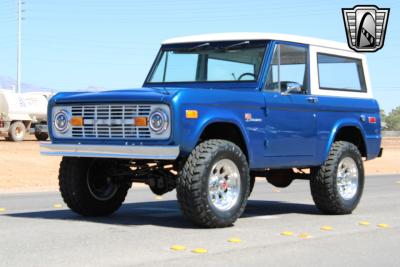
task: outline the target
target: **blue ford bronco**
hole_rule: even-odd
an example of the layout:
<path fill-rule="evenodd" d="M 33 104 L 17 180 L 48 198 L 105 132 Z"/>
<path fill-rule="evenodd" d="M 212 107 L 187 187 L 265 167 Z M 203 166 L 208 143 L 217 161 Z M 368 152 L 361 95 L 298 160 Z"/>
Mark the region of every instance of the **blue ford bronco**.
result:
<path fill-rule="evenodd" d="M 164 42 L 141 89 L 94 92 L 69 92 L 59 93 L 49 100 L 48 117 L 51 142 L 41 144 L 41 153 L 45 155 L 63 156 L 60 167 L 59 180 L 61 195 L 71 210 L 85 216 L 104 216 L 115 212 L 122 204 L 133 181 L 146 183 L 155 194 L 161 195 L 176 188 L 178 201 L 184 216 L 199 226 L 208 227 L 224 227 L 232 225 L 243 212 L 257 177 L 265 177 L 268 182 L 277 187 L 287 187 L 295 179 L 309 179 L 313 200 L 321 212 L 328 214 L 349 214 L 355 209 L 362 195 L 365 176 L 363 162 L 382 155 L 379 105 L 372 95 L 366 59 L 364 55 L 351 51 L 345 44 L 313 38 L 267 33 L 225 33 L 174 38 Z"/>

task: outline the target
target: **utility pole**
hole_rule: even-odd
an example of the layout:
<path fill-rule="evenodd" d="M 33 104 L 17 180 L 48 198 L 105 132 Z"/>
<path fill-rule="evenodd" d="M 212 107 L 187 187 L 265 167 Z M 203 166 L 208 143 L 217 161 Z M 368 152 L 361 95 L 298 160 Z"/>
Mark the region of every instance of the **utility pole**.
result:
<path fill-rule="evenodd" d="M 21 0 L 17 0 L 17 46 L 17 82 L 16 91 L 17 93 L 21 93 L 21 23 L 22 19 L 21 15 L 22 13 Z"/>

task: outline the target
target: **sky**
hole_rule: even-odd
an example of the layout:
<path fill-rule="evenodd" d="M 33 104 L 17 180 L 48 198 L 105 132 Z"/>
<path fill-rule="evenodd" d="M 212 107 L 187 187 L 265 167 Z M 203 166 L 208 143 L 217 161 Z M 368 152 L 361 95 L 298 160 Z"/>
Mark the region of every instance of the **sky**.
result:
<path fill-rule="evenodd" d="M 82 90 L 90 86 L 111 89 L 140 87 L 144 80 L 162 41 L 172 37 L 196 34 L 226 32 L 269 32 L 301 35 L 346 42 L 346 38 L 342 16 L 341 8 L 350 8 L 357 4 L 374 4 L 382 8 L 391 8 L 384 48 L 377 52 L 367 54 L 373 91 L 381 106 L 387 112 L 400 104 L 400 57 L 398 48 L 400 47 L 400 1 L 394 0 L 369 2 L 365 1 L 297 0 L 249 0 L 245 1 L 229 0 L 99 0 L 23 0 L 22 43 L 22 82 L 28 83 L 60 91 Z M 0 0 L 0 76 L 16 77 L 16 0 Z"/>

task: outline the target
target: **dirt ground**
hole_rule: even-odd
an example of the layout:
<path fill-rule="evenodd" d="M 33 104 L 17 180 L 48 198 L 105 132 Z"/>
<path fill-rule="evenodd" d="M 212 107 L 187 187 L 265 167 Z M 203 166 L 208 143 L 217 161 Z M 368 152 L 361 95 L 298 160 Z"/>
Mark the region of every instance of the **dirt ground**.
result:
<path fill-rule="evenodd" d="M 0 137 L 0 193 L 7 192 L 47 191 L 58 190 L 58 169 L 60 161 L 60 157 L 47 157 L 39 155 L 39 142 L 36 141 L 35 138 L 30 136 L 27 140 L 21 143 L 8 142 Z M 399 162 L 400 154 L 400 138 L 385 138 L 383 141 L 384 152 L 383 157 L 370 161 L 365 162 L 366 174 L 400 174 L 400 166 Z"/>

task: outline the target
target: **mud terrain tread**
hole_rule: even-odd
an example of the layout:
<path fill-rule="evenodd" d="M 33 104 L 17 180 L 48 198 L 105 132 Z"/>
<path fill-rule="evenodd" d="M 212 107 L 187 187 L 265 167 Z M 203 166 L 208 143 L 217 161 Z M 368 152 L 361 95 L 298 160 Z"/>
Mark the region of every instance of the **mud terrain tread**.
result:
<path fill-rule="evenodd" d="M 343 202 L 336 188 L 336 174 L 339 161 L 343 152 L 350 151 L 356 154 L 359 159 L 357 163 L 361 162 L 361 166 L 360 175 L 364 176 L 361 155 L 357 147 L 351 143 L 344 141 L 337 141 L 332 146 L 327 159 L 323 165 L 315 170 L 310 181 L 311 191 L 313 199 L 318 209 L 324 213 L 333 215 L 350 214 L 358 203 L 362 192 L 362 187 L 352 207 L 346 207 Z"/>
<path fill-rule="evenodd" d="M 116 194 L 111 200 L 105 202 L 98 201 L 93 198 L 85 186 L 86 184 L 85 179 L 86 171 L 91 159 L 85 158 L 79 158 L 63 157 L 63 158 L 60 164 L 59 175 L 59 187 L 63 200 L 71 210 L 83 216 L 104 216 L 109 215 L 118 210 L 124 201 L 129 189 L 129 185 L 121 185 L 121 187 Z"/>
<path fill-rule="evenodd" d="M 177 193 L 177 197 L 185 218 L 190 220 L 200 226 L 211 228 L 224 227 L 231 226 L 233 223 L 243 212 L 247 202 L 247 198 L 245 198 L 237 212 L 229 219 L 222 219 L 217 217 L 213 212 L 208 202 L 206 192 L 202 192 L 203 181 L 206 170 L 217 153 L 222 150 L 226 151 L 227 150 L 236 154 L 245 168 L 248 175 L 247 179 L 246 196 L 248 196 L 249 184 L 249 172 L 246 158 L 238 146 L 231 142 L 217 139 L 210 139 L 196 146 L 188 158 L 178 178 Z"/>

